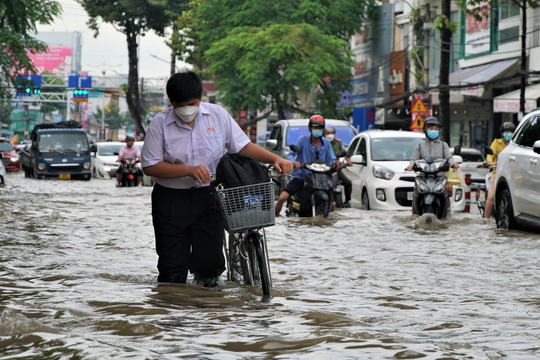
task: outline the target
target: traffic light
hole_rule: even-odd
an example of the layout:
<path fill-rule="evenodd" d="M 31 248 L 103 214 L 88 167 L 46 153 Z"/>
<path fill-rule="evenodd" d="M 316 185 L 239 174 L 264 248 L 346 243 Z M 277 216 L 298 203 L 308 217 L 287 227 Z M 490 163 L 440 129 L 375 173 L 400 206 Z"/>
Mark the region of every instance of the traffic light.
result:
<path fill-rule="evenodd" d="M 30 86 L 26 86 L 24 90 L 24 94 L 27 96 L 30 96 L 32 93 L 32 88 Z"/>
<path fill-rule="evenodd" d="M 37 87 L 33 87 L 35 88 L 32 88 L 32 93 L 33 95 L 37 95 L 41 94 L 41 88 Z"/>
<path fill-rule="evenodd" d="M 73 100 L 76 102 L 87 102 L 88 100 L 88 90 L 84 89 L 74 89 L 73 92 Z"/>

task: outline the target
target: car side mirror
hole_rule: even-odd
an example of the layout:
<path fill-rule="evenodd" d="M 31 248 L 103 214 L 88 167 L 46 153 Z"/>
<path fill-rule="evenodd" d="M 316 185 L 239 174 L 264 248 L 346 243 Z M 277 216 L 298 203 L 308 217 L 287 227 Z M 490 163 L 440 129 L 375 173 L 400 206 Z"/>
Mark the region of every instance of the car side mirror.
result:
<path fill-rule="evenodd" d="M 290 150 L 294 152 L 298 152 L 298 149 L 296 145 L 290 145 Z"/>
<path fill-rule="evenodd" d="M 366 164 L 362 155 L 353 155 L 350 159 L 353 164 L 363 165 L 367 165 Z"/>
<path fill-rule="evenodd" d="M 533 146 L 533 151 L 538 154 L 540 154 L 540 140 L 539 140 L 535 142 Z"/>
<path fill-rule="evenodd" d="M 462 149 L 461 145 L 456 145 L 454 148 L 454 155 L 460 155 L 461 153 L 461 147 Z"/>
<path fill-rule="evenodd" d="M 490 148 L 492 147 L 484 146 L 484 150 L 485 154 L 488 154 L 493 155 L 493 150 Z"/>
<path fill-rule="evenodd" d="M 265 143 L 265 147 L 270 150 L 276 150 L 278 147 L 278 140 L 276 139 L 267 139 Z"/>
<path fill-rule="evenodd" d="M 341 151 L 336 154 L 336 158 L 338 158 L 345 157 L 346 155 L 346 151 L 342 151 L 344 150 Z"/>
<path fill-rule="evenodd" d="M 97 151 L 97 147 L 96 145 L 92 145 L 90 148 L 90 152 L 96 153 Z"/>
<path fill-rule="evenodd" d="M 454 155 L 453 157 L 455 161 L 459 164 L 463 163 L 463 158 L 459 155 Z"/>

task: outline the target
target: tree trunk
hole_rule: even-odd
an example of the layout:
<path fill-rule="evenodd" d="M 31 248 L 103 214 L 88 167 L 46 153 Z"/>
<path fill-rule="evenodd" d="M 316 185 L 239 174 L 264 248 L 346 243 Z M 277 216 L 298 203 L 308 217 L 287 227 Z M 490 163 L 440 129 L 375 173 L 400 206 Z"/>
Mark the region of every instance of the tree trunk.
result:
<path fill-rule="evenodd" d="M 521 74 L 520 78 L 521 82 L 520 87 L 520 108 L 521 116 L 525 115 L 525 91 L 527 83 L 528 76 L 527 71 L 527 62 L 526 45 L 527 23 L 527 0 L 523 0 L 521 5 L 522 19 L 521 49 Z"/>
<path fill-rule="evenodd" d="M 126 94 L 126 101 L 131 115 L 134 121 L 136 136 L 140 134 L 145 135 L 145 131 L 142 125 L 142 111 L 139 91 L 138 74 L 137 37 L 138 33 L 133 31 L 132 24 L 126 24 L 126 34 L 128 46 L 129 69 L 128 78 L 128 88 Z"/>
<path fill-rule="evenodd" d="M 439 76 L 439 82 L 440 86 L 439 90 L 440 118 L 442 130 L 441 139 L 448 143 L 450 146 L 450 104 L 449 100 L 450 96 L 448 87 L 449 83 L 450 48 L 452 32 L 447 27 L 445 23 L 440 29 L 441 47 L 440 58 L 441 60 Z M 442 14 L 449 21 L 451 14 L 451 0 L 442 0 L 441 6 Z"/>

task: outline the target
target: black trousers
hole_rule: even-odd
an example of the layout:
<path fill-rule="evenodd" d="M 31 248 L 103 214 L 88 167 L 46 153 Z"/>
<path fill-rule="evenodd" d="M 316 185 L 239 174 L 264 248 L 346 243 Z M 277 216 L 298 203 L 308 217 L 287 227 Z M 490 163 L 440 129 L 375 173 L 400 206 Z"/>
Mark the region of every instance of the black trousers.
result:
<path fill-rule="evenodd" d="M 345 175 L 343 171 L 340 171 L 338 177 L 339 175 L 339 179 L 344 187 L 345 193 L 345 202 L 349 202 L 351 200 L 352 190 L 352 183 L 349 178 Z"/>
<path fill-rule="evenodd" d="M 209 187 L 185 189 L 170 189 L 155 183 L 152 195 L 152 216 L 155 235 L 156 251 L 159 257 L 157 266 L 159 271 L 158 282 L 186 283 L 188 270 L 192 273 L 196 273 L 204 278 L 219 276 L 225 269 L 225 259 L 223 253 L 224 223 L 219 208 Z"/>

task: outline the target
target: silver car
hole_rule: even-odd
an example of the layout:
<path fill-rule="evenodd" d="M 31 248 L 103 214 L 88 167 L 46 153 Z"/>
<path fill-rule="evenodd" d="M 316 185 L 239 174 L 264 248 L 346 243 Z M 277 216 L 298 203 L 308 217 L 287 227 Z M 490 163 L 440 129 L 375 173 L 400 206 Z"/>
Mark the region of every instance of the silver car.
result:
<path fill-rule="evenodd" d="M 460 155 L 464 162 L 460 165 L 461 171 L 464 175 L 469 174 L 471 175 L 471 181 L 474 183 L 479 183 L 484 184 L 486 176 L 490 170 L 486 162 L 485 158 L 480 150 L 473 148 L 462 148 Z M 450 148 L 451 151 L 453 155 L 453 148 Z M 471 187 L 476 188 L 476 185 Z"/>
<path fill-rule="evenodd" d="M 309 135 L 308 123 L 310 119 L 290 119 L 286 120 L 280 120 L 275 123 L 269 136 L 264 145 L 264 148 L 278 155 L 283 158 L 287 158 L 290 151 L 290 145 L 295 145 L 300 135 Z M 342 120 L 326 119 L 326 127 L 333 126 L 336 130 L 336 138 L 340 139 L 345 147 L 347 148 L 354 137 L 357 133 L 357 131 L 348 121 Z"/>

